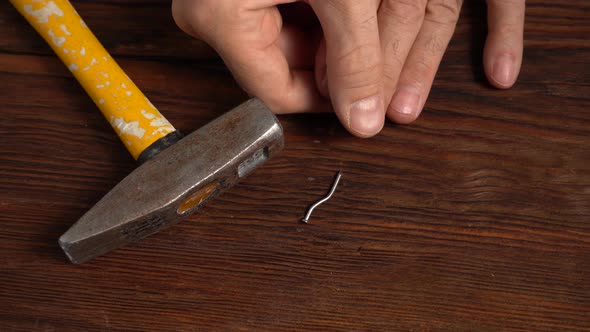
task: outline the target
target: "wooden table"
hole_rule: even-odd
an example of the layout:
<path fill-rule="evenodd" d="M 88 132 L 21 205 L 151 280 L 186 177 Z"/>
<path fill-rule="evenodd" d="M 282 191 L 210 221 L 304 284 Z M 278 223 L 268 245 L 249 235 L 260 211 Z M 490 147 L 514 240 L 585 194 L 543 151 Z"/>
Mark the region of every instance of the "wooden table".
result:
<path fill-rule="evenodd" d="M 528 1 L 524 66 L 518 84 L 509 91 L 496 91 L 485 82 L 481 59 L 485 25 L 484 1 L 466 1 L 456 33 L 443 62 L 422 118 L 410 126 L 387 125 L 378 137 L 360 140 L 346 133 L 332 114 L 280 116 L 286 135 L 285 151 L 185 222 L 81 266 L 67 263 L 57 244 L 57 237 L 136 166 L 89 98 L 47 46 L 6 1 L 0 5 L 0 331 L 554 331 L 590 331 L 590 5 L 587 0 Z M 247 98 L 214 53 L 203 44 L 181 33 L 172 22 L 168 1 L 76 1 L 74 5 L 114 57 L 159 108 L 182 132 L 191 132 Z M 332 200 L 316 210 L 309 225 L 298 222 L 309 204 L 324 195 L 338 169 L 343 171 L 342 182 Z"/>

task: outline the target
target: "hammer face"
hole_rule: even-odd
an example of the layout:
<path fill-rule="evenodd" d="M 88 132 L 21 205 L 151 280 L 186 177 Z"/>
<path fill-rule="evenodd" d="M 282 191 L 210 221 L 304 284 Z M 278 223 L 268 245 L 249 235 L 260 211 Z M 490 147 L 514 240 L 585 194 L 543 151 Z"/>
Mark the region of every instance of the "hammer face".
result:
<path fill-rule="evenodd" d="M 143 164 L 122 181 L 106 195 L 61 237 L 59 241 L 60 245 L 72 263 L 82 263 L 127 243 L 143 238 L 179 221 L 196 211 L 208 201 L 232 186 L 283 148 L 283 130 L 273 113 L 260 101 L 253 99 L 239 106 L 196 131 Z"/>

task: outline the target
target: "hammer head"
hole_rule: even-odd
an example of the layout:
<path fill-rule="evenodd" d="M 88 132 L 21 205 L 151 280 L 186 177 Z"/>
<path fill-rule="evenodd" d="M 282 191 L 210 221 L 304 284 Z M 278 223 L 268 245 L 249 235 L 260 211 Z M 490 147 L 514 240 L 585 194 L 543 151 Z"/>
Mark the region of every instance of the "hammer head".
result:
<path fill-rule="evenodd" d="M 213 198 L 232 186 L 283 148 L 283 135 L 282 128 L 273 113 L 260 100 L 252 99 L 225 114 L 179 141 L 140 166 L 118 184 L 68 230 L 59 240 L 59 244 L 72 263 L 82 263 L 123 245 L 150 235 L 187 217 Z"/>

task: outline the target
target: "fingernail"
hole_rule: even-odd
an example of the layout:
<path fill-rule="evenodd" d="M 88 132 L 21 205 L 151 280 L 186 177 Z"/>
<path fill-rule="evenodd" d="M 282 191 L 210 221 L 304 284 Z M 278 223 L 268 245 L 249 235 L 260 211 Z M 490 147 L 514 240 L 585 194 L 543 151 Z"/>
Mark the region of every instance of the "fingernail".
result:
<path fill-rule="evenodd" d="M 370 136 L 379 132 L 383 126 L 384 118 L 384 109 L 383 98 L 380 94 L 360 100 L 352 104 L 350 108 L 349 119 L 349 127 L 354 131 L 363 136 Z"/>
<path fill-rule="evenodd" d="M 420 96 L 417 89 L 413 87 L 409 86 L 400 86 L 396 91 L 392 99 L 391 108 L 396 112 L 401 114 L 405 116 L 416 115 L 419 111 Z"/>
<path fill-rule="evenodd" d="M 512 55 L 508 54 L 504 54 L 497 58 L 493 66 L 493 70 L 492 71 L 493 75 L 493 79 L 499 84 L 505 86 L 513 84 L 514 64 L 514 60 Z"/>

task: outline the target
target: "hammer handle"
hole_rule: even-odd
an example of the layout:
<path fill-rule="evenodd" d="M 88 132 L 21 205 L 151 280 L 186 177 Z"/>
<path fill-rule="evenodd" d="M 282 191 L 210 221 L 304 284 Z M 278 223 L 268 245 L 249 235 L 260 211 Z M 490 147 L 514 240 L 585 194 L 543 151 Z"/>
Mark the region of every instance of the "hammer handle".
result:
<path fill-rule="evenodd" d="M 137 159 L 149 147 L 169 134 L 175 133 L 175 129 L 158 111 L 123 71 L 89 29 L 68 0 L 10 0 L 13 5 L 27 20 L 45 40 L 77 79 L 109 122 L 133 157 Z"/>

